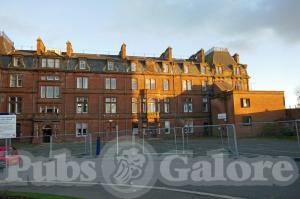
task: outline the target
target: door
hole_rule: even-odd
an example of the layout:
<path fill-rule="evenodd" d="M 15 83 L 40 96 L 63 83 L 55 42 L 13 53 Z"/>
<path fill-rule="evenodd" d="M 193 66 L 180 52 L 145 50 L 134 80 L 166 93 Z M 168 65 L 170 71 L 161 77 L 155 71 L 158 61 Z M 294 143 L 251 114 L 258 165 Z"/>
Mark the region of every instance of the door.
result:
<path fill-rule="evenodd" d="M 43 128 L 43 142 L 45 143 L 49 143 L 50 141 L 50 136 L 52 136 L 52 128 L 49 126 L 45 126 L 47 127 Z"/>

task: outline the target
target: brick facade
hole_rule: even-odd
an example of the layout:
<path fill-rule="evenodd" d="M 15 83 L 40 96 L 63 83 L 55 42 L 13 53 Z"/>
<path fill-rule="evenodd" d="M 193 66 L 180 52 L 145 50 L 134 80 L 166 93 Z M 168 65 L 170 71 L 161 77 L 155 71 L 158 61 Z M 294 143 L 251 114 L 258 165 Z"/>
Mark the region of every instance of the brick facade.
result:
<path fill-rule="evenodd" d="M 230 90 L 248 91 L 249 87 L 247 69 L 247 65 L 240 63 L 238 54 L 230 55 L 227 49 L 213 48 L 206 52 L 202 49 L 187 59 L 172 58 L 172 48 L 167 48 L 160 57 L 151 57 L 131 56 L 126 54 L 126 44 L 122 45 L 119 55 L 73 53 L 71 41 L 66 42 L 66 52 L 47 49 L 41 38 L 37 38 L 37 50 L 15 50 L 12 46 L 9 50 L 0 43 L 0 112 L 14 112 L 19 108 L 17 118 L 20 136 L 37 135 L 44 135 L 47 129 L 51 129 L 52 134 L 61 135 L 70 134 L 76 136 L 78 125 L 84 126 L 90 132 L 111 132 L 117 130 L 132 130 L 133 126 L 139 128 L 165 128 L 165 121 L 169 122 L 171 127 L 181 127 L 192 121 L 193 125 L 213 124 L 217 101 L 212 100 L 216 98 L 217 90 L 212 86 L 220 83 Z M 86 88 L 78 88 L 77 81 L 83 83 L 84 78 L 88 79 Z M 137 111 L 132 112 L 132 97 L 137 100 Z M 116 86 L 111 79 L 111 89 L 107 89 L 107 82 L 109 78 L 116 79 Z M 239 110 L 229 106 L 232 116 L 239 114 Z M 78 108 L 77 99 L 87 100 L 86 105 L 82 104 Z M 132 79 L 137 80 L 137 89 L 132 89 Z M 165 103 L 169 99 L 169 111 L 165 113 Z M 108 113 L 106 105 L 110 108 L 114 113 Z M 2 41 L 9 38 L 1 36 Z M 21 104 L 16 109 L 16 103 Z M 106 100 L 112 101 L 106 104 Z M 155 102 L 151 106 L 151 100 Z M 280 106 L 274 103 L 275 107 Z M 155 84 L 150 80 L 155 80 Z"/>

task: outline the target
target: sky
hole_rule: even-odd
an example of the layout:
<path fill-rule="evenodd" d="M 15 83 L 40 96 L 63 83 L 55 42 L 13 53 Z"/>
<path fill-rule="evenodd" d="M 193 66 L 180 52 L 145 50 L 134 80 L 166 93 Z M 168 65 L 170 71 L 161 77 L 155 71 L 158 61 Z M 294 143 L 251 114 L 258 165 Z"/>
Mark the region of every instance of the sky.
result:
<path fill-rule="evenodd" d="M 59 48 L 64 50 L 66 41 L 71 40 L 74 52 L 87 52 L 117 54 L 123 41 L 127 44 L 127 54 L 134 55 L 141 55 L 158 56 L 170 45 L 173 49 L 173 57 L 182 58 L 187 58 L 202 48 L 208 50 L 212 47 L 227 47 L 231 54 L 238 52 L 240 56 L 240 62 L 248 65 L 248 73 L 250 77 L 250 87 L 254 90 L 278 90 L 285 91 L 286 107 L 294 107 L 297 101 L 295 89 L 300 86 L 300 1 L 296 0 L 191 0 L 111 0 L 107 1 L 97 0 L 54 0 L 48 1 L 26 0 L 10 0 L 0 2 L 0 30 L 4 30 L 7 35 L 13 40 L 17 48 L 29 49 L 35 48 L 37 36 L 41 36 L 47 48 Z"/>

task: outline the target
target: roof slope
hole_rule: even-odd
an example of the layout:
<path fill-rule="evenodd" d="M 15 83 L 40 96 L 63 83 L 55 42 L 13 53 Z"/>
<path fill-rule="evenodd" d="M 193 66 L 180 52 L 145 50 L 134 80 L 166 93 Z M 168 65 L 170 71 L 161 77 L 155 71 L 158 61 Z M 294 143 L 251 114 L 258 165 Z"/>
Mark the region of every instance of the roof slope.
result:
<path fill-rule="evenodd" d="M 237 64 L 230 54 L 228 50 L 226 49 L 219 49 L 213 48 L 205 57 L 206 61 L 210 64 L 212 65 L 212 64 L 216 65 L 218 64 L 222 64 L 226 66 L 233 65 Z"/>

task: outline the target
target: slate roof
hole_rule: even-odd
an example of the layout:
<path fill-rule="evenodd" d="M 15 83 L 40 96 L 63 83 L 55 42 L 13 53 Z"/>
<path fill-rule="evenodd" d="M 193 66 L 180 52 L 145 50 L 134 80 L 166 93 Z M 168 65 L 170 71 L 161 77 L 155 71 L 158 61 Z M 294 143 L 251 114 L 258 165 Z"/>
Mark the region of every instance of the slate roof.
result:
<path fill-rule="evenodd" d="M 222 64 L 226 66 L 232 66 L 237 64 L 227 49 L 212 49 L 205 57 L 206 61 L 211 65 L 215 65 Z"/>

